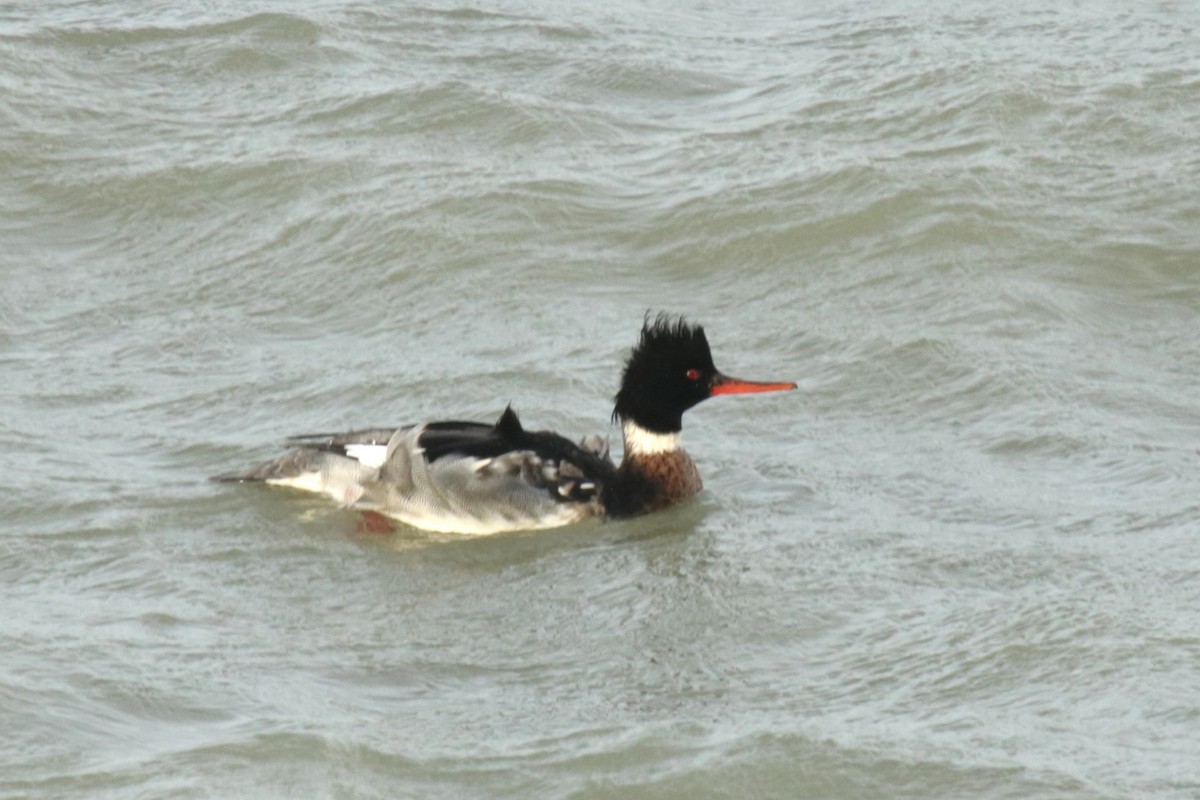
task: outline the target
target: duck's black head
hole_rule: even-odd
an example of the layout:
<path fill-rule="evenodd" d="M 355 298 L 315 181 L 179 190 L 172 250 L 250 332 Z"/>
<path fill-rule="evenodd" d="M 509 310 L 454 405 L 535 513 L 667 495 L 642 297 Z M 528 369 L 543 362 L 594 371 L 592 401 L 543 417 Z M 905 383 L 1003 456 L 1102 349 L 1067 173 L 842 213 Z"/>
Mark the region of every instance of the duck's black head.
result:
<path fill-rule="evenodd" d="M 626 363 L 620 387 L 615 399 L 614 419 L 628 420 L 653 433 L 675 433 L 681 430 L 683 413 L 703 400 L 716 394 L 749 393 L 795 389 L 795 383 L 756 383 L 731 378 L 716 370 L 703 326 L 690 324 L 683 318 L 661 314 L 652 319 L 648 315 L 637 342 Z"/>
<path fill-rule="evenodd" d="M 685 411 L 710 396 L 712 378 L 717 375 L 703 327 L 689 324 L 681 317 L 676 318 L 660 315 L 653 319 L 647 318 L 639 338 L 626 363 L 614 410 L 614 417 L 633 421 L 643 428 L 656 433 L 671 433 L 681 431 L 681 418 Z"/>

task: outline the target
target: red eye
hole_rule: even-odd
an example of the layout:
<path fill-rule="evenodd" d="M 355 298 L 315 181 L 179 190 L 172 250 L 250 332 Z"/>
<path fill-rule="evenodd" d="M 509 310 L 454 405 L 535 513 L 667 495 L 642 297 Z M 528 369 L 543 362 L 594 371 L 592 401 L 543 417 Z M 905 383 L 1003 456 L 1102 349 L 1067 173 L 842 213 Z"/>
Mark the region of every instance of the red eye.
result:
<path fill-rule="evenodd" d="M 686 375 L 687 379 L 691 381 L 697 381 L 700 379 L 701 375 L 700 371 L 696 368 L 692 368 L 686 371 Z"/>

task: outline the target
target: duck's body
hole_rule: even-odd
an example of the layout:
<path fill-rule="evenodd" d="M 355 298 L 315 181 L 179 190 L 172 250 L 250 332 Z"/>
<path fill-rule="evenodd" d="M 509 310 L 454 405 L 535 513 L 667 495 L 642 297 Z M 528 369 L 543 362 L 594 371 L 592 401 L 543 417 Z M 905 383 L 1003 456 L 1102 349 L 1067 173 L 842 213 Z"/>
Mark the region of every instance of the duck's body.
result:
<path fill-rule="evenodd" d="M 346 506 L 374 511 L 426 530 L 472 534 L 558 527 L 593 517 L 626 517 L 662 509 L 689 499 L 703 488 L 698 470 L 680 443 L 681 417 L 687 408 L 713 394 L 773 391 L 795 388 L 791 383 L 753 383 L 727 378 L 715 370 L 702 328 L 662 317 L 647 323 L 625 369 L 613 416 L 622 422 L 624 457 L 619 467 L 613 463 L 601 437 L 590 437 L 577 444 L 549 431 L 526 431 L 510 407 L 492 425 L 454 421 L 294 437 L 288 441 L 295 448 L 274 460 L 246 471 L 218 476 L 215 480 L 264 482 L 324 494 Z"/>

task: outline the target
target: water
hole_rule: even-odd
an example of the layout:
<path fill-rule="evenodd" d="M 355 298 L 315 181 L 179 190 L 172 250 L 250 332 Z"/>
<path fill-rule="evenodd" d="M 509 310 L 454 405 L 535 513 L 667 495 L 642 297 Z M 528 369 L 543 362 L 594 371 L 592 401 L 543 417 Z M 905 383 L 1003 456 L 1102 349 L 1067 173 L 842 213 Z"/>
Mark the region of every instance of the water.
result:
<path fill-rule="evenodd" d="M 0 9 L 0 608 L 0 796 L 34 798 L 386 797 L 1193 798 L 1200 794 L 1200 399 L 1200 199 L 1200 11 L 1192 4 L 889 3 L 559 4 L 210 3 L 206 4 L 25 3 Z M 696 504 L 641 520 L 479 540 L 372 531 L 354 514 L 293 494 L 207 484 L 204 476 L 269 457 L 286 434 L 440 417 L 492 419 L 510 399 L 529 424 L 577 435 L 605 430 L 619 364 L 648 308 L 684 312 L 707 325 L 719 367 L 741 377 L 800 381 L 796 394 L 716 399 L 688 414 L 686 439 L 709 487 Z"/>

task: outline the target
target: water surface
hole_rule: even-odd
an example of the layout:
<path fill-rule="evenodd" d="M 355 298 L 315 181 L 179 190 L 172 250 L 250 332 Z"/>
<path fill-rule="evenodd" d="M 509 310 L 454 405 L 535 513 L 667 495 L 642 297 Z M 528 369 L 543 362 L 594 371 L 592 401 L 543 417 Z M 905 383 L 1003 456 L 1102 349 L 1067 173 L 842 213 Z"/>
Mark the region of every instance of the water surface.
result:
<path fill-rule="evenodd" d="M 199 9 L 97 2 L 22 4 L 0 12 L 0 496 L 0 794 L 12 797 L 439 797 L 1188 798 L 1200 795 L 1200 399 L 1200 200 L 1200 14 L 1190 3 L 932 6 L 900 0 L 881 3 L 602 4 L 215 3 Z M 708 486 L 695 504 L 640 520 L 482 539 L 372 533 L 357 515 L 293 494 L 207 484 L 204 476 L 271 456 L 287 434 L 444 417 L 490 420 L 511 400 L 528 424 L 574 435 L 606 431 L 620 363 L 648 309 L 672 309 L 706 324 L 718 366 L 741 377 L 800 381 L 799 393 L 713 400 L 688 414 L 686 439 Z"/>

